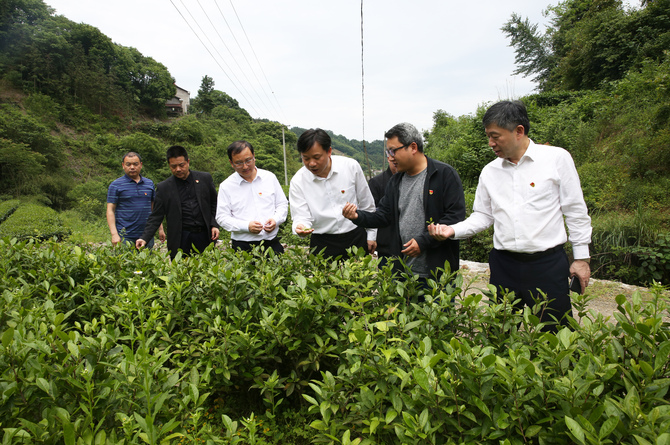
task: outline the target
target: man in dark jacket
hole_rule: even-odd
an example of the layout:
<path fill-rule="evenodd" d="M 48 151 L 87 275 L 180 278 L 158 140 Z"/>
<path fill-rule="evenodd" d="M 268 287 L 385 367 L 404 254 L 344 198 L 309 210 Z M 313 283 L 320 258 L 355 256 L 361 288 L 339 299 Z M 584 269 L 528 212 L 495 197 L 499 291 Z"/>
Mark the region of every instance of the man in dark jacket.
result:
<path fill-rule="evenodd" d="M 403 122 L 390 129 L 386 134 L 386 152 L 392 163 L 396 166 L 398 173 L 391 178 L 385 194 L 375 212 L 359 211 L 355 205 L 347 203 L 343 209 L 343 215 L 361 227 L 379 227 L 390 226 L 392 230 L 392 254 L 402 258 L 406 265 L 411 268 L 413 274 L 425 279 L 429 278 L 438 268 L 444 268 L 446 261 L 453 272 L 459 269 L 459 242 L 439 242 L 430 236 L 427 229 L 427 225 L 440 221 L 460 222 L 465 218 L 465 203 L 461 180 L 454 168 L 446 164 L 426 157 L 423 151 L 423 141 L 420 133 L 413 125 Z"/>
<path fill-rule="evenodd" d="M 212 177 L 209 173 L 190 170 L 190 163 L 187 152 L 182 146 L 173 146 L 167 149 L 166 157 L 172 173 L 170 177 L 157 185 L 156 195 L 152 212 L 149 217 L 142 236 L 136 241 L 136 248 L 144 247 L 147 240 L 151 239 L 165 217 L 167 222 L 167 246 L 172 260 L 181 249 L 186 256 L 196 251 L 201 252 L 211 243 L 216 241 L 219 236 L 219 229 L 216 220 L 217 194 L 214 186 Z"/>

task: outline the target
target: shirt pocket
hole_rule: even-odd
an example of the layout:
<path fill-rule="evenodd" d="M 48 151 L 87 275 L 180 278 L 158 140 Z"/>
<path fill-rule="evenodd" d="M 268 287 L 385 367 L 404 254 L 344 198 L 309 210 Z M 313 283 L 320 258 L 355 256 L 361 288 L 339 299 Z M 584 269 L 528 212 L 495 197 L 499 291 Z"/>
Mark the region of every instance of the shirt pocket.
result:
<path fill-rule="evenodd" d="M 343 207 L 347 202 L 359 204 L 357 201 L 356 190 L 355 184 L 350 186 L 343 188 L 334 191 L 335 197 L 335 201 Z"/>
<path fill-rule="evenodd" d="M 526 194 L 526 207 L 535 211 L 542 211 L 554 208 L 554 207 L 558 201 L 559 194 L 557 185 L 551 179 L 530 184 L 529 189 Z"/>
<path fill-rule="evenodd" d="M 253 197 L 256 203 L 264 206 L 269 205 L 274 205 L 275 195 L 274 191 L 255 191 Z"/>
<path fill-rule="evenodd" d="M 249 197 L 248 193 L 233 193 L 229 195 L 230 209 L 233 214 L 242 211 L 245 207 L 249 205 L 253 205 L 253 202 L 249 202 Z"/>

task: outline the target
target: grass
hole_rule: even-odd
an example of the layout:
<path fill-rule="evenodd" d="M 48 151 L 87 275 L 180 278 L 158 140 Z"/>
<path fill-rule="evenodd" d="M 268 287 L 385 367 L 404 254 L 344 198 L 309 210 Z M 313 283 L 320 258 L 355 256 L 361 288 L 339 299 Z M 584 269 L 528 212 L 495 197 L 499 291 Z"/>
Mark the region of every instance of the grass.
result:
<path fill-rule="evenodd" d="M 68 240 L 76 244 L 101 243 L 104 242 L 110 242 L 111 236 L 105 219 L 93 221 L 89 221 L 83 218 L 80 213 L 74 210 L 69 210 L 59 214 L 62 219 L 63 225 L 71 230 L 71 234 Z"/>

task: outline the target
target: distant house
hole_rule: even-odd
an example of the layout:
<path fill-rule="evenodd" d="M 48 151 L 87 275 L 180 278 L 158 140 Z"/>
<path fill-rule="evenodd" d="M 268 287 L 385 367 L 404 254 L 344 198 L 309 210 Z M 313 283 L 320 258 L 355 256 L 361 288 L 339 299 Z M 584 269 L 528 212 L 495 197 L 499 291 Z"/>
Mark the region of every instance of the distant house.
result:
<path fill-rule="evenodd" d="M 174 97 L 166 102 L 167 112 L 168 116 L 181 116 L 187 114 L 190 103 L 190 93 L 186 90 L 180 87 L 175 84 L 176 89 L 176 93 Z"/>

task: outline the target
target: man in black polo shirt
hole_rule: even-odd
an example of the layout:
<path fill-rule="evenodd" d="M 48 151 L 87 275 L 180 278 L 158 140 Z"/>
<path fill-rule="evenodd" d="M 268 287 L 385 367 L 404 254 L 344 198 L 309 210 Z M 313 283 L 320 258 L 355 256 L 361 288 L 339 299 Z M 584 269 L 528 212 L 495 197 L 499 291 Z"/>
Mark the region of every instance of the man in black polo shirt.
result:
<path fill-rule="evenodd" d="M 167 150 L 166 157 L 171 170 L 172 176 L 158 184 L 154 206 L 142 236 L 135 242 L 138 248 L 146 246 L 146 240 L 151 239 L 165 217 L 167 224 L 167 247 L 173 260 L 180 248 L 186 256 L 194 252 L 201 252 L 211 243 L 216 241 L 219 236 L 219 228 L 215 219 L 217 200 L 217 196 L 212 177 L 209 173 L 189 170 L 190 163 L 187 152 L 183 146 L 172 146 Z"/>

